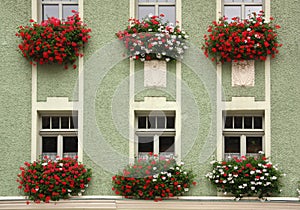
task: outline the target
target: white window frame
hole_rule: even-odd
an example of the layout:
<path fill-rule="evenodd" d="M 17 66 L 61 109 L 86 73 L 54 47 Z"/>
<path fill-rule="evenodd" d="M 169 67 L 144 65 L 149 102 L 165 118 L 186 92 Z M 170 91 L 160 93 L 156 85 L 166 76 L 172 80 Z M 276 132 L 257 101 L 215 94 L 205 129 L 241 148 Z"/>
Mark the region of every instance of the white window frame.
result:
<path fill-rule="evenodd" d="M 48 158 L 55 159 L 57 155 L 61 158 L 65 157 L 64 156 L 63 147 L 63 138 L 66 137 L 72 137 L 76 136 L 78 141 L 77 154 L 75 155 L 69 156 L 74 158 L 76 155 L 78 158 L 79 150 L 78 127 L 78 114 L 76 113 L 42 113 L 44 114 L 40 114 L 39 121 L 39 150 L 38 154 L 42 156 L 44 156 L 42 149 L 42 145 L 43 137 L 57 137 L 57 153 L 54 158 L 54 156 L 51 156 Z M 59 117 L 59 127 L 61 127 L 61 117 L 70 117 L 75 116 L 77 117 L 77 127 L 73 128 L 70 128 L 71 126 L 71 120 L 73 119 L 69 119 L 69 129 L 65 128 L 52 129 L 51 126 L 52 117 Z M 50 129 L 43 129 L 42 126 L 42 117 L 50 117 Z M 48 156 L 50 155 L 44 154 Z"/>
<path fill-rule="evenodd" d="M 146 158 L 147 154 L 148 153 L 138 152 L 139 137 L 153 137 L 153 154 L 159 154 L 164 157 L 168 158 L 176 156 L 176 133 L 176 116 L 175 111 L 161 112 L 157 112 L 154 111 L 150 112 L 139 112 L 135 114 L 135 157 L 142 158 Z M 141 117 L 150 117 L 148 116 L 159 117 L 165 117 L 165 128 L 147 128 L 148 118 L 146 120 L 146 128 L 138 128 L 138 118 Z M 159 151 L 159 137 L 163 136 L 170 136 L 174 137 L 174 151 L 172 155 L 168 152 L 160 154 Z M 174 117 L 174 128 L 166 128 L 167 122 L 167 117 Z M 156 119 L 156 123 L 155 127 L 157 127 L 157 121 Z"/>
<path fill-rule="evenodd" d="M 43 5 L 58 5 L 59 11 L 59 16 L 57 18 L 61 20 L 62 20 L 63 16 L 63 5 L 78 5 L 78 13 L 79 11 L 80 0 L 76 0 L 78 1 L 76 2 L 65 0 L 58 1 L 60 0 L 46 1 L 38 0 L 38 13 L 39 21 L 42 21 L 43 19 Z"/>
<path fill-rule="evenodd" d="M 177 1 L 179 0 L 175 0 L 174 2 L 158 2 L 158 0 L 157 0 L 154 2 L 139 2 L 139 0 L 136 0 L 136 17 L 137 19 L 141 19 L 145 17 L 139 17 L 139 6 L 154 6 L 155 8 L 155 14 L 152 15 L 160 16 L 159 15 L 159 6 L 175 6 L 175 22 L 172 24 L 176 25 L 176 21 L 178 20 L 178 11 L 177 9 L 178 5 Z"/>
<path fill-rule="evenodd" d="M 222 0 L 222 13 L 224 17 L 225 13 L 225 7 L 228 6 L 241 6 L 241 17 L 239 18 L 243 19 L 247 19 L 245 10 L 245 6 L 262 6 L 262 10 L 265 10 L 265 6 L 266 2 L 265 0 L 262 0 L 262 3 L 250 2 L 244 2 L 245 1 L 243 0 L 243 2 L 224 2 L 226 1 Z M 230 21 L 232 20 L 227 20 Z"/>
<path fill-rule="evenodd" d="M 246 138 L 249 137 L 261 137 L 262 139 L 262 147 L 263 153 L 265 150 L 265 124 L 264 115 L 260 113 L 248 114 L 240 113 L 236 112 L 238 113 L 228 113 L 223 115 L 223 121 L 222 126 L 223 130 L 222 155 L 223 159 L 228 159 L 228 156 L 235 156 L 239 157 L 244 156 L 257 156 L 260 154 L 256 153 L 246 153 Z M 237 154 L 230 155 L 230 154 L 226 155 L 225 150 L 225 137 L 239 137 L 240 139 L 240 151 L 239 155 Z M 233 117 L 233 126 L 234 124 L 234 117 L 242 117 L 242 128 L 225 128 L 225 123 L 226 117 Z M 244 117 L 252 117 L 252 128 L 250 129 L 245 129 L 244 126 Z M 255 129 L 254 126 L 254 117 L 262 117 L 262 128 L 260 129 Z"/>

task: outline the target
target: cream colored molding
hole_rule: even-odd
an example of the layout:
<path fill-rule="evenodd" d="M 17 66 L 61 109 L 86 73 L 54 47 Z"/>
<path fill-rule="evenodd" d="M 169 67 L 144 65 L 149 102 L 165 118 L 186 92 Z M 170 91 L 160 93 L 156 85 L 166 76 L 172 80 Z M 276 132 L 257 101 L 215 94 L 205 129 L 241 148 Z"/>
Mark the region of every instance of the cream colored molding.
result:
<path fill-rule="evenodd" d="M 137 111 L 150 110 L 157 111 L 161 110 L 164 111 L 168 111 L 177 110 L 177 104 L 176 102 L 172 102 L 166 101 L 166 97 L 144 97 L 144 101 L 140 102 L 134 102 L 132 108 Z"/>
<path fill-rule="evenodd" d="M 144 87 L 164 87 L 164 89 L 167 85 L 167 65 L 166 61 L 152 60 L 150 61 L 145 61 L 144 64 Z"/>
<path fill-rule="evenodd" d="M 181 11 L 182 5 L 182 0 L 176 0 L 176 6 L 175 4 L 176 12 L 176 21 L 178 21 L 177 24 L 181 29 L 182 25 L 182 9 Z"/>
<path fill-rule="evenodd" d="M 223 102 L 226 109 L 227 110 L 246 110 L 244 111 L 251 110 L 265 110 L 266 106 L 266 102 L 264 101 L 255 101 L 255 97 L 232 97 L 232 101 L 228 102 Z"/>
<path fill-rule="evenodd" d="M 271 13 L 271 0 L 264 0 L 264 9 L 266 22 L 269 22 L 270 17 Z"/>
<path fill-rule="evenodd" d="M 265 104 L 266 102 L 265 109 L 265 155 L 268 157 L 272 156 L 271 155 L 271 79 L 270 70 L 271 72 L 270 65 L 270 56 L 268 56 L 266 61 L 265 62 Z"/>
<path fill-rule="evenodd" d="M 129 5 L 129 18 L 133 18 L 137 16 L 134 14 L 136 14 L 135 9 L 136 11 L 136 0 L 130 0 Z"/>
<path fill-rule="evenodd" d="M 248 86 L 253 87 L 255 82 L 255 61 L 253 60 L 243 60 L 245 61 L 232 62 L 232 85 L 233 87 L 238 86 Z"/>
<path fill-rule="evenodd" d="M 47 97 L 47 98 L 46 102 L 37 102 L 37 110 L 40 111 L 70 111 L 74 110 L 74 107 L 79 107 L 78 104 L 80 103 L 76 102 L 69 102 L 69 101 L 68 97 Z"/>
<path fill-rule="evenodd" d="M 217 111 L 216 115 L 217 121 L 217 144 L 217 150 L 216 152 L 217 160 L 221 160 L 223 155 L 223 141 L 222 128 L 223 116 L 222 118 L 223 112 L 222 114 L 223 109 L 222 107 L 224 106 L 222 102 L 222 64 L 217 64 L 217 71 L 216 69 L 217 77 L 217 82 L 216 80 L 217 89 L 216 87 L 217 93 Z"/>
<path fill-rule="evenodd" d="M 176 105 L 176 117 L 175 126 L 176 130 L 175 141 L 175 151 L 177 162 L 180 163 L 182 158 L 181 157 L 181 128 L 182 130 L 181 123 L 181 118 L 182 114 L 181 107 L 181 96 L 182 91 L 181 87 L 182 81 L 182 73 L 181 62 L 177 61 L 176 64 Z"/>
<path fill-rule="evenodd" d="M 222 0 L 217 0 L 216 3 L 216 21 L 219 20 L 220 17 L 222 17 Z"/>
<path fill-rule="evenodd" d="M 135 145 L 135 129 L 134 131 L 135 125 L 135 118 L 134 105 L 135 95 L 134 91 L 135 85 L 135 80 L 134 76 L 135 68 L 135 62 L 132 60 L 130 60 L 130 73 L 129 92 L 129 117 L 128 115 L 129 121 L 129 163 L 133 163 L 134 162 L 135 150 L 136 146 Z"/>

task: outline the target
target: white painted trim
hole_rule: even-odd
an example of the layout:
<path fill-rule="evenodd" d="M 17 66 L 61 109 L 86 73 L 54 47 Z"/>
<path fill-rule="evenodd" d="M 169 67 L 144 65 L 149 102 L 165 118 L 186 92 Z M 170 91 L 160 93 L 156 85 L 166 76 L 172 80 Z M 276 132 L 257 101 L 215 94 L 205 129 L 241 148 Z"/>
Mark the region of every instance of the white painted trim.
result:
<path fill-rule="evenodd" d="M 216 69 L 217 77 L 217 82 L 216 80 L 217 89 L 216 87 L 217 93 L 217 112 L 216 116 L 217 120 L 217 148 L 216 155 L 217 160 L 222 160 L 223 154 L 223 133 L 222 135 L 223 110 L 225 109 L 221 108 L 225 106 L 224 105 L 222 102 L 222 64 L 217 64 L 217 71 Z M 218 14 L 217 12 L 217 16 L 218 18 Z"/>
<path fill-rule="evenodd" d="M 181 108 L 182 88 L 181 83 L 182 85 L 182 73 L 181 62 L 177 61 L 176 64 L 176 106 L 175 127 L 176 131 L 175 140 L 175 153 L 177 162 L 180 163 L 181 161 L 181 149 L 182 145 L 181 138 L 181 132 L 182 128 L 181 126 L 182 112 Z"/>
<path fill-rule="evenodd" d="M 222 10 L 223 12 L 222 5 L 222 0 L 217 0 L 216 3 L 216 21 L 220 20 L 218 19 L 222 17 Z"/>
<path fill-rule="evenodd" d="M 265 146 L 265 155 L 268 157 L 272 156 L 271 155 L 271 84 L 270 65 L 270 56 L 268 56 L 266 61 L 265 62 L 265 104 Z"/>
<path fill-rule="evenodd" d="M 174 24 L 179 26 L 181 29 L 182 25 L 182 8 L 181 10 L 182 6 L 182 0 L 176 0 L 175 6 L 176 12 L 176 21 L 178 21 L 177 25 L 175 22 Z"/>
<path fill-rule="evenodd" d="M 132 60 L 130 60 L 130 73 L 129 92 L 129 135 L 129 163 L 133 163 L 134 161 L 134 157 L 136 153 L 135 151 L 136 145 L 135 146 L 136 138 L 137 138 L 135 135 L 135 116 L 134 107 L 135 89 L 134 91 L 135 85 L 135 80 L 134 76 L 135 70 L 135 62 Z M 134 2 L 134 0 L 131 0 L 130 3 Z"/>

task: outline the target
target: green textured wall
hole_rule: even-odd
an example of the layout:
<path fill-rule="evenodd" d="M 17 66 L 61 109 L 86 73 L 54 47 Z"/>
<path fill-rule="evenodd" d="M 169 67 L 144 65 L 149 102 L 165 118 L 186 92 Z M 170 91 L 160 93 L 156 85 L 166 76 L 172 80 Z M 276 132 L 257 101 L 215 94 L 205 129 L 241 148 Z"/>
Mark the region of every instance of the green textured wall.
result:
<path fill-rule="evenodd" d="M 147 96 L 162 97 L 166 97 L 167 101 L 175 101 L 176 97 L 176 62 L 171 62 L 167 63 L 167 77 L 166 82 L 167 80 L 166 86 L 165 88 L 161 87 L 162 88 L 145 88 L 144 85 L 144 64 L 145 63 L 137 61 L 139 62 L 135 62 L 135 101 L 144 101 L 144 97 Z"/>
<path fill-rule="evenodd" d="M 278 163 L 280 168 L 288 175 L 283 179 L 284 183 L 281 196 L 297 196 L 296 188 L 300 185 L 296 183 L 300 180 L 300 169 L 299 165 L 300 149 L 300 142 L 299 138 L 300 134 L 300 110 L 300 90 L 299 86 L 300 82 L 299 63 L 299 58 L 300 50 L 299 43 L 300 24 L 297 15 L 300 9 L 300 0 L 283 1 L 277 0 L 271 0 L 271 14 L 275 19 L 276 23 L 282 26 L 278 33 L 279 39 L 283 46 L 280 50 L 280 54 L 276 58 L 271 61 L 271 129 L 271 148 L 272 162 Z"/>
<path fill-rule="evenodd" d="M 84 112 L 85 116 L 84 123 L 84 141 L 89 145 L 97 144 L 99 149 L 88 148 L 84 149 L 84 163 L 93 168 L 93 179 L 87 193 L 91 195 L 113 195 L 111 188 L 111 179 L 114 169 L 121 160 L 123 160 L 128 163 L 129 151 L 128 137 L 129 85 L 128 79 L 129 73 L 129 61 L 126 57 L 124 61 L 112 63 L 109 69 L 101 69 L 106 72 L 104 76 L 97 84 L 97 89 L 93 103 L 95 104 L 95 116 L 91 116 L 91 110 L 85 108 Z M 91 37 L 91 41 L 85 50 L 86 55 L 84 60 L 88 63 L 92 61 L 88 60 L 98 51 L 103 50 L 105 54 L 100 54 L 99 61 L 109 53 L 115 51 L 113 43 L 116 39 L 115 33 L 126 28 L 129 15 L 129 0 L 123 0 L 114 1 L 106 0 L 90 0 L 84 2 L 84 20 L 92 30 Z M 113 105 L 119 105 L 120 109 L 125 110 L 121 114 L 122 120 L 118 124 L 122 124 L 126 129 L 125 134 L 120 132 L 116 124 L 114 117 L 120 117 L 113 115 L 114 109 Z M 96 134 L 90 134 L 88 126 L 92 118 L 94 118 L 96 124 L 96 128 L 101 134 L 101 138 Z M 85 71 L 85 81 L 86 85 L 85 90 L 86 97 L 90 89 L 89 84 L 89 80 L 95 79 L 89 76 L 88 67 Z M 100 69 L 102 65 L 101 60 L 95 64 Z M 116 157 L 115 164 L 107 163 Z M 119 104 L 113 100 L 121 99 L 120 103 L 126 104 L 125 105 Z M 120 91 L 126 94 L 119 96 L 118 94 Z M 106 152 L 108 155 L 100 155 Z M 103 146 L 106 145 L 107 149 Z M 119 156 L 119 162 L 117 159 Z"/>
<path fill-rule="evenodd" d="M 37 71 L 37 101 L 46 101 L 47 97 L 68 97 L 70 101 L 74 101 L 78 100 L 77 88 L 75 88 L 78 76 L 78 68 L 74 69 L 70 65 L 68 69 L 64 69 L 63 65 L 55 64 L 51 65 L 38 66 Z"/>
<path fill-rule="evenodd" d="M 31 0 L 17 0 L 1 2 L 0 12 L 1 16 L 0 43 L 1 47 L 0 54 L 1 59 L 0 66 L 1 75 L 0 80 L 1 87 L 0 94 L 1 107 L 0 105 L 0 136 L 1 140 L 0 149 L 1 153 L 0 166 L 0 196 L 6 196 L 19 195 L 17 187 L 16 179 L 19 172 L 19 167 L 26 161 L 30 161 L 31 135 L 31 67 L 28 61 L 25 60 L 17 50 L 18 48 L 19 39 L 15 35 L 18 26 L 27 24 L 31 16 Z"/>
<path fill-rule="evenodd" d="M 256 61 L 255 62 L 255 83 L 254 87 L 232 87 L 231 80 L 231 63 L 224 63 L 222 66 L 222 84 L 223 96 L 223 100 L 227 101 L 231 101 L 232 97 L 255 97 L 255 101 L 264 101 L 265 99 L 265 79 L 264 62 Z"/>
<path fill-rule="evenodd" d="M 182 64 L 182 79 L 185 85 L 182 86 L 182 150 L 183 160 L 185 163 L 187 168 L 192 168 L 197 175 L 196 180 L 198 184 L 189 194 L 192 195 L 216 195 L 216 191 L 212 188 L 206 179 L 205 176 L 210 167 L 209 162 L 216 157 L 214 157 L 214 150 L 216 145 L 215 138 L 216 140 L 215 124 L 210 127 L 211 123 L 215 118 L 215 101 L 211 101 L 208 91 L 215 88 L 214 82 L 210 83 L 207 81 L 216 81 L 215 72 L 215 68 L 207 65 L 205 57 L 201 51 L 200 54 L 194 54 L 193 52 L 185 62 L 195 63 L 195 67 L 201 60 L 200 68 L 196 69 L 192 69 Z M 215 19 L 216 1 L 198 0 L 189 1 L 187 0 L 182 0 L 182 27 L 190 36 L 190 42 L 193 47 L 200 49 L 203 41 L 203 36 L 206 32 L 208 24 Z M 190 130 L 191 122 L 194 122 L 198 119 L 192 119 L 193 113 L 188 106 L 189 102 L 186 92 L 187 91 L 192 95 L 198 114 L 199 124 L 196 128 L 200 130 Z M 205 78 L 199 76 L 203 70 L 203 74 L 210 74 L 214 76 L 213 78 L 206 79 L 206 83 L 204 83 Z M 212 131 L 212 142 L 208 137 Z M 207 154 L 205 153 L 211 149 L 212 154 Z M 187 145 L 192 145 L 192 147 L 187 147 Z M 206 65 L 201 65 L 203 63 Z"/>

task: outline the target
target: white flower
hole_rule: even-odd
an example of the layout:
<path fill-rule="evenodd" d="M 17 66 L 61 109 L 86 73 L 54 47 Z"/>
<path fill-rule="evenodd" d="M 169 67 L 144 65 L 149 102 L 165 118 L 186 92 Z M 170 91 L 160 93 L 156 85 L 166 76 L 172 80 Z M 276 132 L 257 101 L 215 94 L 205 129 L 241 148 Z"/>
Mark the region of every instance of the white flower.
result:
<path fill-rule="evenodd" d="M 163 176 L 162 175 L 162 179 L 165 180 L 167 178 Z"/>
<path fill-rule="evenodd" d="M 285 177 L 286 175 L 284 172 L 283 176 Z"/>
<path fill-rule="evenodd" d="M 168 62 L 170 61 L 170 58 L 167 58 L 165 59 L 167 63 Z"/>
<path fill-rule="evenodd" d="M 240 189 L 244 188 L 244 187 L 240 185 L 240 186 L 237 187 Z"/>
<path fill-rule="evenodd" d="M 84 190 L 83 188 L 81 191 L 82 193 L 86 191 Z"/>
<path fill-rule="evenodd" d="M 63 167 L 63 163 L 59 163 L 59 166 Z"/>
<path fill-rule="evenodd" d="M 236 166 L 234 166 L 234 169 L 237 170 L 239 168 Z"/>
<path fill-rule="evenodd" d="M 245 187 L 248 185 L 245 183 L 242 185 Z"/>
<path fill-rule="evenodd" d="M 265 176 L 269 176 L 269 173 L 265 173 Z"/>
<path fill-rule="evenodd" d="M 158 174 L 154 174 L 153 177 L 154 178 L 158 178 Z"/>
<path fill-rule="evenodd" d="M 254 171 L 250 171 L 250 174 L 254 174 L 256 172 Z"/>
<path fill-rule="evenodd" d="M 79 191 L 78 196 L 82 196 L 82 193 L 80 192 Z"/>
<path fill-rule="evenodd" d="M 252 185 L 251 190 L 255 190 L 255 187 L 253 186 Z"/>
<path fill-rule="evenodd" d="M 72 190 L 68 189 L 68 192 L 72 192 Z"/>
<path fill-rule="evenodd" d="M 251 28 L 247 28 L 247 31 L 251 31 Z"/>
<path fill-rule="evenodd" d="M 49 163 L 45 162 L 41 164 L 43 165 L 44 166 L 45 166 Z"/>
<path fill-rule="evenodd" d="M 185 193 L 186 192 L 189 191 L 189 188 L 184 188 Z"/>
<path fill-rule="evenodd" d="M 182 173 L 185 175 L 187 175 L 187 172 L 185 171 Z"/>
<path fill-rule="evenodd" d="M 228 193 L 226 192 L 222 193 L 225 195 Z"/>
<path fill-rule="evenodd" d="M 182 186 L 180 185 L 176 186 L 179 188 Z"/>
<path fill-rule="evenodd" d="M 158 180 L 156 179 L 152 179 L 153 182 L 156 182 Z"/>
<path fill-rule="evenodd" d="M 263 180 L 264 178 L 264 176 L 260 177 L 260 180 Z"/>
<path fill-rule="evenodd" d="M 260 154 L 264 154 L 264 152 L 262 151 L 257 152 Z M 256 36 L 258 34 L 255 34 L 255 38 Z"/>
<path fill-rule="evenodd" d="M 271 179 L 272 180 L 276 180 L 278 178 L 276 176 L 272 176 Z"/>
<path fill-rule="evenodd" d="M 170 177 L 173 175 L 171 173 L 167 173 L 167 176 Z"/>
<path fill-rule="evenodd" d="M 253 185 L 256 183 L 253 181 L 250 182 L 252 186 Z"/>
<path fill-rule="evenodd" d="M 219 180 L 215 180 L 215 183 L 219 183 Z"/>
<path fill-rule="evenodd" d="M 181 162 L 180 165 L 184 165 L 184 162 Z"/>
<path fill-rule="evenodd" d="M 176 167 L 176 170 L 179 170 L 179 167 Z"/>

